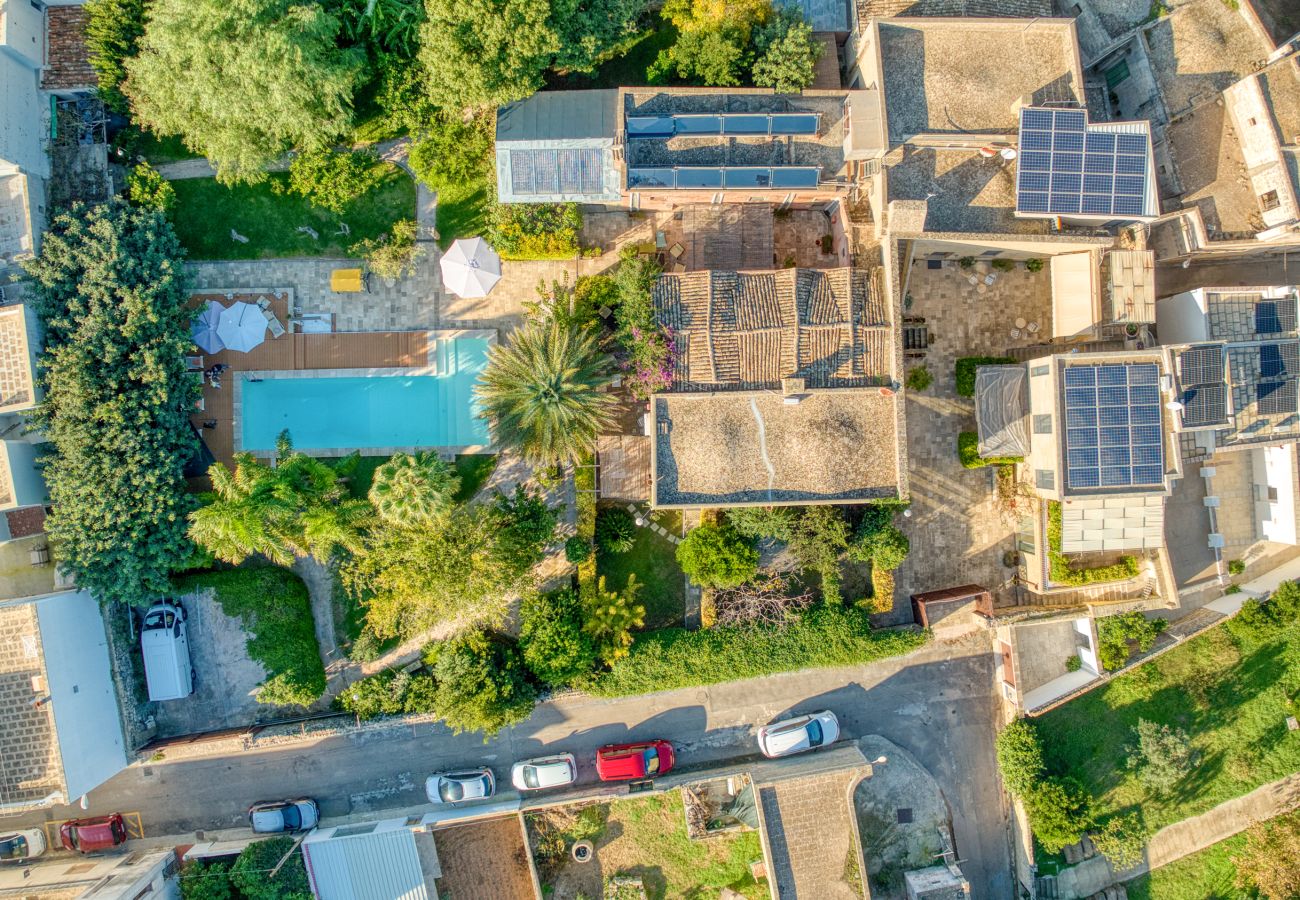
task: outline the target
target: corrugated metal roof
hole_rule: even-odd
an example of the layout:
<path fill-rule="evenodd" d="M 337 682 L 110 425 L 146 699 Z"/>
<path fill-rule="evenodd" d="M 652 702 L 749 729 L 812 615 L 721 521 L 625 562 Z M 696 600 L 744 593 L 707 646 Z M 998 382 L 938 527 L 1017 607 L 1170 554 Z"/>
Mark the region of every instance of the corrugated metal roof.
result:
<path fill-rule="evenodd" d="M 414 832 L 406 828 L 389 829 L 347 834 L 357 827 L 337 828 L 331 837 L 305 841 L 302 846 L 305 861 L 316 896 L 322 900 L 431 900 L 437 896 L 426 883 Z"/>
<path fill-rule="evenodd" d="M 591 139 L 614 139 L 619 127 L 616 90 L 595 90 L 539 92 L 524 100 L 503 107 L 498 111 L 496 143 Z"/>

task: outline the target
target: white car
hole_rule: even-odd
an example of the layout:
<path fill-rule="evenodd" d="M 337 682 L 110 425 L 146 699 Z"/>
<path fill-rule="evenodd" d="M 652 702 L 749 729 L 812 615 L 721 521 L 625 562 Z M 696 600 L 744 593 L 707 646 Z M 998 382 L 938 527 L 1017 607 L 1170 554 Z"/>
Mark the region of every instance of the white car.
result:
<path fill-rule="evenodd" d="M 487 799 L 495 794 L 495 781 L 492 771 L 488 768 L 435 774 L 426 779 L 426 795 L 431 803 L 442 804 Z"/>
<path fill-rule="evenodd" d="M 573 754 L 564 753 L 553 756 L 522 761 L 513 765 L 511 772 L 511 780 L 514 787 L 521 791 L 542 789 L 571 784 L 576 780 L 576 764 Z"/>
<path fill-rule="evenodd" d="M 47 848 L 47 842 L 43 831 L 38 829 L 28 829 L 14 832 L 0 833 L 0 862 L 15 862 L 24 861 L 42 855 Z"/>
<path fill-rule="evenodd" d="M 837 718 L 833 712 L 824 711 L 785 720 L 761 727 L 758 731 L 758 741 L 761 752 L 768 758 L 782 757 L 830 745 L 839 737 L 840 730 Z"/>

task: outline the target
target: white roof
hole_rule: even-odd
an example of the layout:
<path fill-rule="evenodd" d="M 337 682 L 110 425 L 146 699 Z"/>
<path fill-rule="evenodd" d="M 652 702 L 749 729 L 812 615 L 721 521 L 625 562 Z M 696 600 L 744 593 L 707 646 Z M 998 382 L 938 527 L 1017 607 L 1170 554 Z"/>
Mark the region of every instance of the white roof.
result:
<path fill-rule="evenodd" d="M 437 900 L 433 884 L 427 882 L 416 842 L 417 838 L 427 842 L 427 853 L 434 854 L 432 835 L 405 827 L 392 827 L 385 823 L 369 823 L 362 825 L 345 826 L 314 832 L 302 844 L 304 859 L 313 891 L 320 900 Z"/>
<path fill-rule="evenodd" d="M 1073 337 L 1089 333 L 1096 321 L 1094 299 L 1097 290 L 1094 271 L 1095 262 L 1090 251 L 1052 256 L 1050 263 L 1053 309 L 1053 336 L 1060 338 Z"/>
<path fill-rule="evenodd" d="M 1164 497 L 1157 496 L 1132 498 L 1100 497 L 1073 499 L 1062 505 L 1062 551 L 1067 553 L 1097 551 L 1156 549 L 1163 546 L 1163 527 Z"/>

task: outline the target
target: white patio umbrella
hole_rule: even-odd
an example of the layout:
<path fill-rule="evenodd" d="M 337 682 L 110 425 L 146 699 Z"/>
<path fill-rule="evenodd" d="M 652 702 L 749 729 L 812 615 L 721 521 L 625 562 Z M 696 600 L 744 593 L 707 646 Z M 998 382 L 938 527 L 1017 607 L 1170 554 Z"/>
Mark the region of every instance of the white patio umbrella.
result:
<path fill-rule="evenodd" d="M 246 352 L 261 344 L 265 339 L 268 322 L 261 310 L 255 305 L 240 301 L 233 304 L 222 311 L 217 329 L 217 333 L 227 349 Z"/>
<path fill-rule="evenodd" d="M 203 309 L 192 324 L 192 338 L 195 344 L 206 353 L 215 354 L 226 348 L 218 332 L 218 328 L 223 308 L 218 302 L 210 300 Z"/>
<path fill-rule="evenodd" d="M 486 297 L 501 277 L 501 261 L 496 252 L 480 237 L 456 240 L 441 257 L 440 264 L 444 285 L 452 292 L 462 297 Z"/>

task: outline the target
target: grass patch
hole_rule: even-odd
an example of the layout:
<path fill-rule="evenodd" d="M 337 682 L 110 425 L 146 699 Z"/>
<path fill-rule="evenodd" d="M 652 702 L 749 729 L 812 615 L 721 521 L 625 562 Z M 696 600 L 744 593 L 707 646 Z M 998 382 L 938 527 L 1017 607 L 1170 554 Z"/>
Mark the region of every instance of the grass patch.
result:
<path fill-rule="evenodd" d="M 268 565 L 222 570 L 179 578 L 174 582 L 178 592 L 187 593 L 212 588 L 224 614 L 241 619 L 248 636 L 246 647 L 250 657 L 263 665 L 268 675 L 257 694 L 257 701 L 268 704 L 309 706 L 325 692 L 326 680 L 315 633 L 313 616 L 306 586 L 292 571 Z"/>
<path fill-rule="evenodd" d="M 1132 900 L 1242 900 L 1256 896 L 1253 892 L 1236 887 L 1236 869 L 1230 857 L 1244 849 L 1247 835 L 1242 833 L 1138 877 L 1126 885 L 1128 897 Z"/>
<path fill-rule="evenodd" d="M 458 185 L 438 191 L 436 218 L 440 247 L 445 250 L 457 238 L 487 235 L 490 227 L 494 202 L 494 191 L 492 186 L 484 181 Z"/>
<path fill-rule="evenodd" d="M 968 397 L 973 397 L 975 392 L 975 384 L 976 370 L 979 366 L 988 365 L 994 365 L 1015 364 L 1015 359 L 1008 357 L 963 357 L 956 360 L 955 369 L 956 392 L 959 396 Z"/>
<path fill-rule="evenodd" d="M 465 503 L 478 493 L 494 472 L 498 459 L 495 454 L 469 454 L 455 456 L 454 468 L 461 481 L 454 498 L 455 503 Z"/>
<path fill-rule="evenodd" d="M 990 466 L 1012 465 L 1023 461 L 1023 457 L 981 457 L 978 448 L 978 432 L 964 431 L 959 434 L 957 444 L 958 455 L 963 468 L 972 469 Z"/>
<path fill-rule="evenodd" d="M 1147 832 L 1194 815 L 1300 769 L 1300 736 L 1288 732 L 1284 718 L 1295 711 L 1292 699 L 1300 692 L 1300 624 L 1254 631 L 1233 622 L 1212 629 L 1096 689 L 1040 717 L 1039 723 L 1049 773 L 1076 776 L 1093 798 L 1092 809 L 1100 821 L 1129 809 L 1140 809 Z M 1126 763 L 1138 718 L 1185 729 L 1191 736 L 1196 762 L 1191 772 L 1166 795 L 1147 790 Z"/>
<path fill-rule="evenodd" d="M 627 553 L 611 553 L 598 549 L 596 555 L 596 569 L 598 576 L 605 576 L 607 589 L 620 591 L 626 586 L 629 575 L 635 574 L 637 582 L 643 586 L 637 598 L 646 608 L 645 629 L 682 625 L 685 609 L 685 576 L 676 559 L 675 545 L 647 527 L 637 527 L 633 547 Z"/>
<path fill-rule="evenodd" d="M 725 682 L 805 669 L 855 665 L 910 652 L 927 642 L 925 633 L 909 631 L 872 632 L 865 613 L 853 608 L 815 607 L 786 629 L 748 628 L 717 628 L 695 631 L 669 627 L 637 636 L 627 656 L 615 662 L 608 672 L 595 676 L 585 689 L 598 696 L 624 696 Z"/>
<path fill-rule="evenodd" d="M 313 257 L 350 257 L 350 247 L 364 239 L 379 239 L 398 219 L 409 219 L 415 216 L 415 184 L 407 174 L 392 166 L 378 186 L 349 205 L 342 217 L 313 206 L 303 197 L 274 191 L 275 186 L 287 183 L 288 173 L 271 173 L 266 181 L 255 185 L 224 186 L 212 178 L 190 179 L 173 182 L 177 197 L 176 205 L 170 215 L 181 242 L 195 259 L 254 259 L 304 256 Z M 296 229 L 307 225 L 319 234 L 318 240 Z M 245 244 L 231 238 L 231 230 L 249 239 Z M 339 234 L 341 222 L 348 224 L 350 234 Z"/>

